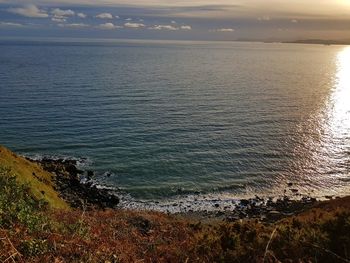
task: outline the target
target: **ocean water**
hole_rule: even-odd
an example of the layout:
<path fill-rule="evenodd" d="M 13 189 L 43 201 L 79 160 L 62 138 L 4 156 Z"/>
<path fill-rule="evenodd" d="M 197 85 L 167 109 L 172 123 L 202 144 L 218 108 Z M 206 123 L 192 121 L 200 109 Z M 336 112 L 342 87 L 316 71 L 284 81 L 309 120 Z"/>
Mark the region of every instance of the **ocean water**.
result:
<path fill-rule="evenodd" d="M 197 196 L 226 199 L 258 194 L 265 195 L 282 193 L 290 181 L 302 193 L 314 195 L 349 194 L 350 178 L 350 47 L 342 46 L 216 42 L 165 42 L 159 41 L 57 42 L 1 41 L 0 46 L 0 143 L 24 155 L 35 156 L 67 156 L 85 159 L 88 167 L 96 172 L 95 179 L 101 185 L 117 188 L 132 200 L 143 202 L 160 201 Z"/>

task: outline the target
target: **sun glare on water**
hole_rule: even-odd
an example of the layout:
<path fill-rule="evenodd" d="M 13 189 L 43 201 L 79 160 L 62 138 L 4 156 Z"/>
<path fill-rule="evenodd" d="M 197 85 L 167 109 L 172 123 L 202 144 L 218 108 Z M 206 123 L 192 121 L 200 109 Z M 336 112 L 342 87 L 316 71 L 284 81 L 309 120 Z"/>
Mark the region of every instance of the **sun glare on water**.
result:
<path fill-rule="evenodd" d="M 341 195 L 350 191 L 350 161 L 349 163 L 350 155 L 350 46 L 339 50 L 335 55 L 335 59 L 334 64 L 335 68 L 330 86 L 330 92 L 326 98 L 325 105 L 320 114 L 314 121 L 319 120 L 319 136 L 310 137 L 309 146 L 310 153 L 311 158 L 305 167 L 312 170 L 309 180 L 314 184 L 317 195 L 321 196 L 327 193 L 331 195 Z"/>
<path fill-rule="evenodd" d="M 330 187 L 337 177 L 342 183 L 338 187 L 342 186 L 347 187 L 350 179 L 350 168 L 349 164 L 350 150 L 350 47 L 346 47 L 337 54 L 336 61 L 336 71 L 334 84 L 327 104 L 323 137 L 319 154 L 319 164 L 322 166 L 326 166 L 326 172 L 329 176 Z M 332 189 L 336 191 L 338 189 Z"/>
<path fill-rule="evenodd" d="M 329 113 L 329 121 L 328 126 L 330 134 L 333 138 L 345 139 L 349 139 L 350 133 L 350 47 L 347 47 L 340 52 L 337 57 L 337 67 L 336 84 L 333 91 L 330 102 Z"/>

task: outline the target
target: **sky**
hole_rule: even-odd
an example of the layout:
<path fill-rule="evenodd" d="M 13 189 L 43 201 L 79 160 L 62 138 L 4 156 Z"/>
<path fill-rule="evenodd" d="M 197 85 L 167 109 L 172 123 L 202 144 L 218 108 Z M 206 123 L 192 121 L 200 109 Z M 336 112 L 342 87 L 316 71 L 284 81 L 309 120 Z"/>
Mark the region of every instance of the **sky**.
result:
<path fill-rule="evenodd" d="M 226 0 L 132 0 L 31 0 L 0 0 L 0 38 L 13 37 L 20 37 L 43 38 L 47 37 L 64 38 L 110 38 L 153 39 L 198 40 L 274 40 L 279 41 L 315 38 L 319 39 L 350 40 L 350 0 Z"/>

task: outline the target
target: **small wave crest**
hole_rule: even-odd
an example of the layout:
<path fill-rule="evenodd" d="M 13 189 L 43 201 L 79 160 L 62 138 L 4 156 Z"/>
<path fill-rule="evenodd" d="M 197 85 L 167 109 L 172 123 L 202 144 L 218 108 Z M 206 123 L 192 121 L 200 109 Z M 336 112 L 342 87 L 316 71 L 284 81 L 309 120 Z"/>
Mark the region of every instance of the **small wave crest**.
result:
<path fill-rule="evenodd" d="M 62 155 L 52 154 L 24 154 L 26 155 L 22 155 L 22 156 L 31 160 L 38 161 L 40 161 L 39 162 L 43 160 L 48 159 L 56 161 L 58 160 L 67 161 L 72 161 L 76 162 L 76 164 L 77 168 L 84 169 L 84 170 L 89 168 L 93 163 L 93 161 L 88 157 L 81 157 Z"/>

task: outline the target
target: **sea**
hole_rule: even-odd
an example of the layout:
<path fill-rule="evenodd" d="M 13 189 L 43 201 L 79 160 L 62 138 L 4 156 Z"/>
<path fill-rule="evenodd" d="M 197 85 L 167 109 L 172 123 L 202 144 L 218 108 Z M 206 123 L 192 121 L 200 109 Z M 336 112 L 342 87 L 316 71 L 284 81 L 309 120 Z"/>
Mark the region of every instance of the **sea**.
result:
<path fill-rule="evenodd" d="M 107 188 L 121 196 L 121 204 L 128 207 L 162 210 L 175 202 L 191 209 L 207 209 L 211 201 L 226 203 L 252 196 L 270 196 L 299 194 L 317 197 L 350 195 L 350 47 L 337 45 L 332 46 L 276 43 L 120 40 L 57 40 L 0 40 L 0 144 L 28 157 L 75 158 L 84 169 L 94 171 L 93 181 L 97 186 Z"/>

